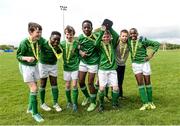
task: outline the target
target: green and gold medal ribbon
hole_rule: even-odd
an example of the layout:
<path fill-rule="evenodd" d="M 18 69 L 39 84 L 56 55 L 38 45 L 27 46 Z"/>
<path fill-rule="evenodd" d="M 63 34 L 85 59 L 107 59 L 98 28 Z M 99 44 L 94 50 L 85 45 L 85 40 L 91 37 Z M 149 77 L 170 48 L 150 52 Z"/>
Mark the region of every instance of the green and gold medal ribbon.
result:
<path fill-rule="evenodd" d="M 48 43 L 52 50 L 57 59 L 60 59 L 61 55 L 62 54 L 58 54 L 52 46 L 48 40 Z M 59 45 L 58 47 L 60 48 Z"/>
<path fill-rule="evenodd" d="M 138 45 L 138 41 L 137 39 L 134 43 L 131 39 L 131 43 L 132 55 L 132 56 L 134 60 L 137 50 Z M 135 46 L 134 44 L 135 42 Z"/>
<path fill-rule="evenodd" d="M 127 44 L 125 43 L 124 45 L 122 41 L 120 41 L 120 46 L 119 50 L 120 48 L 121 59 L 124 60 L 124 56 L 127 48 Z M 124 46 L 124 47 L 123 48 L 123 46 Z"/>
<path fill-rule="evenodd" d="M 111 46 L 110 43 L 106 44 L 104 42 L 102 42 L 103 47 L 107 56 L 107 57 L 111 65 L 112 64 L 112 61 L 111 61 Z M 107 45 L 107 46 L 106 46 Z"/>
<path fill-rule="evenodd" d="M 97 38 L 95 34 L 91 34 L 90 36 L 87 36 L 88 39 L 95 42 Z"/>
<path fill-rule="evenodd" d="M 66 55 L 67 63 L 69 63 L 69 60 L 71 55 L 73 44 L 74 43 L 70 44 L 72 43 L 66 41 Z"/>
<path fill-rule="evenodd" d="M 31 38 L 28 38 L 29 43 L 30 41 L 31 48 L 34 56 L 38 61 L 38 53 L 39 55 L 38 48 L 38 42 L 36 41 L 32 41 Z M 36 44 L 34 49 L 34 42 Z M 35 49 L 36 47 L 36 51 Z"/>

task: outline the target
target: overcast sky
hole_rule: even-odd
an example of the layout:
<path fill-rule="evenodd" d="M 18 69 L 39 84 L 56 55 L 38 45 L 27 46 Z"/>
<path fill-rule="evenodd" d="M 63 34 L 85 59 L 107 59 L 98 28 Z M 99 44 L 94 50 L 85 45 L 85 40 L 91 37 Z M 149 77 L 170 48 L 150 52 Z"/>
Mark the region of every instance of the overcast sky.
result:
<path fill-rule="evenodd" d="M 180 44 L 180 14 L 179 16 L 180 9 L 178 0 L 0 0 L 0 14 L 1 18 L 0 25 L 0 44 L 11 44 L 17 46 L 21 40 L 28 36 L 27 25 L 30 21 L 36 22 L 42 25 L 43 29 L 43 37 L 48 39 L 51 31 L 56 30 L 62 33 L 63 29 L 63 12 L 60 8 L 61 5 L 67 6 L 67 11 L 64 11 L 64 22 L 65 26 L 70 25 L 74 27 L 76 31 L 76 36 L 82 33 L 81 24 L 83 20 L 88 19 L 92 21 L 94 29 L 100 26 L 102 22 L 105 18 L 111 19 L 114 23 L 113 28 L 119 33 L 123 29 L 130 29 L 131 27 L 135 27 L 139 30 L 139 34 L 140 34 L 154 40 L 175 42 Z"/>

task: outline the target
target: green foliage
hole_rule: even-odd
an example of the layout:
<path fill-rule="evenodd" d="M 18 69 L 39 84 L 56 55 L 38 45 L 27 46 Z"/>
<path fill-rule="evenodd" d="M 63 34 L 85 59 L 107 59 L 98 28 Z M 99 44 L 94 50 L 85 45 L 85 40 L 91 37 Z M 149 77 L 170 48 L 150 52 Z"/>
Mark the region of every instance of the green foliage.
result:
<path fill-rule="evenodd" d="M 44 118 L 45 122 L 41 123 L 37 123 L 32 119 L 31 114 L 26 114 L 26 111 L 28 103 L 28 96 L 29 92 L 28 87 L 23 81 L 20 72 L 19 74 L 18 63 L 15 57 L 15 53 L 5 53 L 0 56 L 0 95 L 1 93 L 0 102 L 0 124 L 3 125 L 55 125 L 123 125 L 179 125 L 180 121 L 179 116 L 180 118 L 180 93 L 179 89 L 180 77 L 180 50 L 171 50 L 169 51 L 159 51 L 154 57 L 151 61 L 151 65 L 152 71 L 151 79 L 153 87 L 153 94 L 154 102 L 157 107 L 155 110 L 139 111 L 139 109 L 142 105 L 140 101 L 137 85 L 133 74 L 131 68 L 130 57 L 127 63 L 124 84 L 124 95 L 128 97 L 126 100 L 119 101 L 121 106 L 118 110 L 113 110 L 110 103 L 106 103 L 105 109 L 104 113 L 101 114 L 96 111 L 91 112 L 87 112 L 86 110 L 88 106 L 84 107 L 80 105 L 83 99 L 82 93 L 79 89 L 79 110 L 76 114 L 66 109 L 65 88 L 65 82 L 63 81 L 63 77 L 62 60 L 58 63 L 59 69 L 58 86 L 60 91 L 59 98 L 59 102 L 63 109 L 63 112 L 58 113 L 53 110 L 49 112 L 46 112 L 39 109 L 41 114 Z M 46 90 L 46 103 L 52 107 L 52 97 L 51 90 L 49 82 L 48 82 Z M 39 96 L 38 101 L 39 103 Z"/>
<path fill-rule="evenodd" d="M 14 49 L 14 46 L 12 45 L 0 45 L 0 49 L 3 50 Z"/>
<path fill-rule="evenodd" d="M 171 50 L 176 49 L 180 49 L 180 44 L 176 44 L 166 43 L 161 43 L 160 49 Z"/>

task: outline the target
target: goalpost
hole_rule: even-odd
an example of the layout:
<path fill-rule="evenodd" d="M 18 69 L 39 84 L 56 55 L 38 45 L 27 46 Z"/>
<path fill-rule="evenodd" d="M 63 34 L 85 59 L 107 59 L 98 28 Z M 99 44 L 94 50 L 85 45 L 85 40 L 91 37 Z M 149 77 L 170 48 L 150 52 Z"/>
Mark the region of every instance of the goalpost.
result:
<path fill-rule="evenodd" d="M 163 42 L 162 46 L 164 47 L 162 47 L 164 52 L 166 49 L 166 42 Z"/>

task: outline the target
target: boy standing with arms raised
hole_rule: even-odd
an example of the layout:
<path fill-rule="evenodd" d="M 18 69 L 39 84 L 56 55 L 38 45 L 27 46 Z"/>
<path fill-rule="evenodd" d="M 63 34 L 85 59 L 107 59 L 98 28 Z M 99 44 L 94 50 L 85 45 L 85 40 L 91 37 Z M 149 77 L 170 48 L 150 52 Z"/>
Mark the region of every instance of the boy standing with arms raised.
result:
<path fill-rule="evenodd" d="M 116 68 L 117 70 L 116 57 L 116 49 L 118 37 L 119 37 L 117 33 L 111 28 L 113 23 L 113 22 L 107 19 L 105 19 L 102 25 L 103 30 L 105 29 L 105 31 L 100 31 L 101 32 L 101 36 L 99 37 L 98 38 L 96 42 L 98 48 L 99 46 L 100 50 L 100 58 L 98 74 L 99 82 L 99 93 L 98 91 L 99 96 L 99 100 L 100 102 L 98 111 L 101 112 L 104 110 L 104 91 L 107 84 L 111 86 L 113 90 L 112 93 L 112 104 L 113 108 L 117 108 L 118 106 L 118 100 L 119 92 L 117 79 L 117 75 Z"/>

